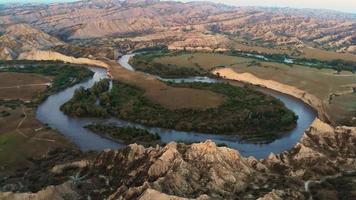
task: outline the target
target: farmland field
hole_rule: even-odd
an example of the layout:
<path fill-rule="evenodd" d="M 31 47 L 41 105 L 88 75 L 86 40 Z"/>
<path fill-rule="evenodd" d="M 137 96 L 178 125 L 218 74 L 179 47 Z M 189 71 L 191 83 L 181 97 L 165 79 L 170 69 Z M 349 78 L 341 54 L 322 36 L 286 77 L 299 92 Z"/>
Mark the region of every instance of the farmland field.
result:
<path fill-rule="evenodd" d="M 2 68 L 0 74 L 0 168 L 0 177 L 3 174 L 10 174 L 18 169 L 22 169 L 30 166 L 34 163 L 28 158 L 36 159 L 53 150 L 58 149 L 79 150 L 75 146 L 59 133 L 43 124 L 37 119 L 35 113 L 36 105 L 43 100 L 44 97 L 52 92 L 55 92 L 74 83 L 79 82 L 91 75 L 90 71 L 86 69 L 55 63 L 30 63 L 26 61 L 22 66 L 28 64 L 28 67 L 16 67 L 19 63 L 9 67 Z"/>
<path fill-rule="evenodd" d="M 49 82 L 51 82 L 52 78 L 41 75 L 36 74 L 14 73 L 5 72 L 0 74 L 0 99 L 20 99 L 24 101 L 27 101 L 32 99 L 34 95 L 38 94 L 45 91 Z"/>

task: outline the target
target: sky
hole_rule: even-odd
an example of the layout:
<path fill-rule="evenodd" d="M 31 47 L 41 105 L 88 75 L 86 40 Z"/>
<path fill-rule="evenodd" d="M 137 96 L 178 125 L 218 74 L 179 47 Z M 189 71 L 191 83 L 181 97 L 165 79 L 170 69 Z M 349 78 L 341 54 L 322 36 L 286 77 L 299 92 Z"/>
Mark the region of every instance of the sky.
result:
<path fill-rule="evenodd" d="M 353 13 L 356 13 L 356 0 L 210 0 L 211 2 L 222 3 L 233 5 L 242 6 L 262 6 L 283 7 L 305 8 L 328 9 L 335 10 Z M 31 2 L 40 3 L 47 2 L 45 3 L 54 2 L 63 2 L 74 1 L 72 0 L 0 0 L 0 3 L 27 3 Z M 190 0 L 180 0 L 185 2 L 192 1 Z"/>

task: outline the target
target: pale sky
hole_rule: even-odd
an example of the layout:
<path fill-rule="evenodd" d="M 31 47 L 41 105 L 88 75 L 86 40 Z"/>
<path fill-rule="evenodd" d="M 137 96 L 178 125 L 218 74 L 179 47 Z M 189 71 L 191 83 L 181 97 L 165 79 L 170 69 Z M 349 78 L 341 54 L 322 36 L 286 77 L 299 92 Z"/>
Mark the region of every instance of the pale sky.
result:
<path fill-rule="evenodd" d="M 354 13 L 356 13 L 356 0 L 210 0 L 211 2 L 222 3 L 233 5 L 244 6 L 261 6 L 284 7 L 305 8 L 328 9 Z M 73 0 L 0 0 L 0 3 L 27 3 L 31 2 L 40 3 L 47 2 L 45 3 L 52 2 L 62 2 L 75 1 Z M 180 0 L 185 2 L 193 0 Z"/>
<path fill-rule="evenodd" d="M 247 6 L 264 6 L 271 7 L 269 6 L 276 7 L 274 6 L 283 7 L 306 8 L 325 9 L 338 10 L 340 11 L 356 13 L 356 0 L 212 0 L 212 2 L 230 4 L 230 5 Z M 180 0 L 186 2 L 190 1 L 192 0 Z"/>

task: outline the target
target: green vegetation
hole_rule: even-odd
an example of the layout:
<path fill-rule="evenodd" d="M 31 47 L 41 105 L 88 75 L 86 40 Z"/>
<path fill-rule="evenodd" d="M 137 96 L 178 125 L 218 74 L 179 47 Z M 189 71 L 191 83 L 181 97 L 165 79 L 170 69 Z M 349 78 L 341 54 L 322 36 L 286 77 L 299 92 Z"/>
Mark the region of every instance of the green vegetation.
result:
<path fill-rule="evenodd" d="M 356 62 L 343 60 L 341 59 L 336 59 L 328 61 L 327 60 L 323 61 L 317 59 L 299 58 L 293 58 L 285 54 L 270 54 L 256 53 L 258 52 L 253 53 L 249 53 L 237 51 L 233 51 L 229 53 L 228 54 L 228 55 L 235 56 L 253 58 L 260 60 L 271 62 L 273 62 L 284 63 L 290 65 L 300 65 L 321 69 L 332 69 L 338 72 L 345 71 L 349 71 L 355 73 L 356 71 Z M 285 62 L 286 58 L 293 61 L 293 63 L 286 63 Z"/>
<path fill-rule="evenodd" d="M 49 76 L 53 76 L 54 78 L 47 92 L 39 97 L 38 100 L 41 101 L 48 97 L 50 95 L 71 86 L 76 84 L 93 75 L 93 72 L 86 68 L 81 65 L 67 64 L 62 62 L 56 61 L 0 61 L 0 72 L 9 72 L 28 73 L 32 73 L 44 75 Z"/>
<path fill-rule="evenodd" d="M 99 98 L 100 95 L 109 90 L 110 83 L 110 79 L 104 79 L 100 81 L 96 83 L 95 83 L 93 87 L 87 90 L 82 87 L 76 90 L 74 94 L 72 99 L 68 102 L 66 104 L 62 105 L 60 109 L 64 112 L 74 116 L 78 116 L 99 117 L 104 117 L 108 115 L 107 111 L 102 107 L 98 104 Z"/>
<path fill-rule="evenodd" d="M 105 137 L 108 137 L 112 139 L 117 140 L 126 144 L 138 143 L 140 144 L 147 145 L 151 145 L 159 144 L 160 142 L 160 137 L 157 133 L 153 134 L 147 131 L 147 130 L 131 127 L 118 127 L 114 125 L 95 124 L 93 125 L 89 125 L 84 128 L 86 128 L 96 133 Z"/>
<path fill-rule="evenodd" d="M 309 93 L 320 99 L 324 103 L 325 109 L 329 116 L 331 121 L 337 124 L 352 126 L 356 123 L 354 118 L 356 105 L 355 104 L 356 92 L 351 93 L 353 85 L 356 83 L 356 73 L 355 75 L 356 63 L 353 61 L 341 60 L 335 56 L 329 59 L 321 60 L 292 57 L 285 54 L 248 54 L 242 51 L 232 51 L 234 52 L 218 53 L 170 52 L 165 55 L 160 54 L 156 57 L 147 62 L 158 63 L 165 66 L 172 65 L 176 67 L 191 67 L 195 65 L 199 66 L 207 71 L 224 66 L 232 69 L 238 73 L 250 73 L 261 79 L 278 81 L 280 83 L 296 87 Z"/>
<path fill-rule="evenodd" d="M 184 109 L 170 110 L 152 102 L 143 96 L 144 91 L 132 86 L 118 81 L 114 81 L 112 90 L 103 92 L 99 95 L 100 105 L 95 105 L 95 101 L 92 94 L 91 89 L 83 91 L 77 92 L 72 99 L 61 107 L 62 111 L 70 115 L 80 117 L 95 116 L 99 116 L 100 112 L 97 113 L 95 108 L 105 109 L 102 118 L 109 114 L 117 118 L 151 126 L 187 131 L 191 131 L 222 134 L 237 134 L 245 138 L 250 136 L 263 135 L 268 134 L 269 139 L 272 132 L 276 138 L 280 131 L 290 129 L 294 127 L 297 119 L 293 112 L 287 109 L 282 102 L 274 98 L 248 88 L 242 88 L 222 83 L 217 84 L 201 83 L 192 83 L 176 84 L 170 83 L 175 87 L 186 87 L 212 91 L 226 95 L 229 98 L 217 108 L 211 108 L 203 110 L 193 109 Z M 83 108 L 91 108 L 81 112 Z M 87 99 L 94 99 L 89 102 Z M 77 111 L 80 107 L 80 112 Z"/>
<path fill-rule="evenodd" d="M 23 102 L 19 100 L 4 100 L 0 99 L 0 106 L 5 106 L 3 107 L 12 108 L 10 109 L 14 110 L 22 104 Z"/>
<path fill-rule="evenodd" d="M 139 49 L 138 49 L 132 52 L 136 53 L 154 51 L 168 51 L 168 50 L 167 46 L 161 45 L 157 46 L 147 47 Z"/>
<path fill-rule="evenodd" d="M 324 69 L 332 69 L 338 72 L 345 71 L 356 72 L 356 62 L 339 59 L 330 60 L 330 61 L 325 60 L 325 61 L 315 59 L 299 58 L 290 57 L 288 54 L 268 54 L 238 51 L 234 51 L 223 53 L 206 53 L 206 59 L 217 55 L 226 56 L 226 59 L 232 61 L 228 64 L 224 64 L 207 67 L 208 66 L 203 66 L 205 62 L 200 58 L 199 53 L 191 53 L 183 51 L 170 52 L 166 50 L 158 51 L 149 52 L 137 55 L 129 63 L 137 70 L 167 78 L 171 78 L 195 76 L 211 76 L 209 71 L 215 68 L 237 64 L 243 62 L 249 62 L 248 66 L 262 66 L 260 62 L 282 63 L 289 66 L 298 65 L 306 66 L 311 68 Z M 189 64 L 187 66 L 183 66 L 179 63 L 180 61 L 173 62 L 175 56 L 180 56 L 184 57 L 188 56 L 187 60 Z M 165 62 L 158 58 L 167 58 L 171 56 L 171 62 Z M 237 62 L 234 60 L 241 60 L 241 62 Z M 181 61 L 182 63 L 186 63 L 186 61 Z"/>

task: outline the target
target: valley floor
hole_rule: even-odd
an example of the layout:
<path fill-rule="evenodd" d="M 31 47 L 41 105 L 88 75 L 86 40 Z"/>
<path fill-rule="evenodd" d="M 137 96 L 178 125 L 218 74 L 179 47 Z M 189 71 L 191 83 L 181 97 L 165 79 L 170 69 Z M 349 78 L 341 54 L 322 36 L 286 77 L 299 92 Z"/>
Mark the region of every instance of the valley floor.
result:
<path fill-rule="evenodd" d="M 79 173 L 60 185 L 48 187 L 36 193 L 0 193 L 0 198 L 7 199 L 32 197 L 36 199 L 45 198 L 68 198 L 77 199 L 81 197 L 90 195 L 93 199 L 99 199 L 105 196 L 109 199 L 147 199 L 154 198 L 165 199 L 186 197 L 194 199 L 232 199 L 236 198 L 249 199 L 308 199 L 311 195 L 316 199 L 341 199 L 354 199 L 354 177 L 351 172 L 355 170 L 356 160 L 355 150 L 356 132 L 355 127 L 338 126 L 333 127 L 317 119 L 305 133 L 300 142 L 290 151 L 277 155 L 272 154 L 264 160 L 257 160 L 253 158 L 244 158 L 237 151 L 224 147 L 217 147 L 212 141 L 189 145 L 171 143 L 164 147 L 147 148 L 133 144 L 122 150 L 115 151 L 111 150 L 105 151 L 94 159 L 89 159 L 92 165 L 82 165 L 77 162 L 57 166 L 56 168 L 76 169 Z M 137 73 L 128 73 L 114 62 L 107 62 L 110 66 L 110 73 L 115 78 L 144 86 L 150 82 L 149 77 L 142 76 Z M 69 176 L 64 171 L 49 172 L 55 175 Z M 347 187 L 341 191 L 338 186 L 340 179 Z M 311 180 L 312 184 L 305 189 L 305 183 Z M 157 82 L 153 81 L 151 86 L 161 87 Z M 324 178 L 331 177 L 336 174 L 342 174 L 334 178 Z M 320 186 L 327 183 L 328 187 Z M 43 170 L 51 171 L 49 167 Z"/>

